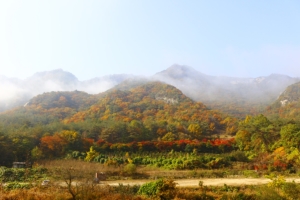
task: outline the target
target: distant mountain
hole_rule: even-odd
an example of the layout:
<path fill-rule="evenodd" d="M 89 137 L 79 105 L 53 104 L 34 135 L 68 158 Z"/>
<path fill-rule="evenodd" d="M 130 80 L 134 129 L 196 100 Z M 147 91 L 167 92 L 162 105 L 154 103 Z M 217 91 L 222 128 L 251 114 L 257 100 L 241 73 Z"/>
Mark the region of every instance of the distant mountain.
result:
<path fill-rule="evenodd" d="M 151 81 L 161 81 L 174 86 L 183 92 L 187 96 L 196 101 L 202 102 L 209 107 L 214 109 L 218 109 L 222 111 L 239 117 L 243 117 L 247 114 L 256 114 L 263 111 L 265 107 L 275 101 L 280 94 L 284 91 L 286 87 L 299 81 L 300 79 L 278 74 L 271 74 L 270 76 L 254 78 L 242 78 L 219 76 L 212 76 L 201 73 L 191 67 L 179 65 L 172 65 L 172 66 L 149 77 L 141 77 L 132 75 L 122 74 L 111 75 L 100 77 L 85 81 L 80 81 L 72 74 L 60 69 L 44 72 L 39 72 L 24 80 L 14 79 L 0 76 L 0 91 L 4 94 L 0 98 L 0 112 L 18 106 L 22 106 L 31 98 L 37 95 L 45 92 L 58 91 L 84 91 L 90 94 L 97 94 L 112 89 L 129 90 Z"/>
<path fill-rule="evenodd" d="M 64 71 L 61 68 L 56 70 L 43 72 L 39 72 L 28 78 L 24 80 L 17 79 L 13 78 L 8 78 L 4 76 L 0 76 L 0 90 L 2 94 L 6 94 L 0 97 L 0 112 L 19 106 L 22 106 L 27 103 L 29 99 L 39 94 L 42 94 L 46 92 L 57 91 L 72 91 L 76 90 L 83 91 L 87 92 L 91 94 L 97 94 L 101 92 L 105 91 L 113 87 L 119 83 L 129 78 L 133 78 L 135 76 L 131 75 L 123 74 L 100 77 L 85 81 L 79 81 L 72 73 Z"/>
<path fill-rule="evenodd" d="M 66 72 L 60 69 L 44 72 L 39 72 L 28 78 L 24 81 L 24 83 L 29 90 L 34 92 L 36 96 L 36 94 L 40 94 L 44 92 L 57 91 L 70 91 L 74 90 L 78 88 L 80 84 L 79 80 L 72 74 L 68 72 Z"/>
<path fill-rule="evenodd" d="M 262 111 L 267 105 L 276 100 L 276 99 L 287 86 L 300 81 L 300 79 L 283 75 L 275 74 L 266 77 L 250 78 L 221 77 L 205 75 L 199 72 L 190 67 L 177 65 L 173 65 L 167 69 L 154 75 L 154 79 L 166 82 L 167 83 L 173 85 L 182 91 L 186 95 L 197 101 L 200 101 L 209 106 L 237 116 L 244 116 L 252 110 L 253 112 L 258 111 Z"/>
<path fill-rule="evenodd" d="M 80 90 L 84 91 L 91 94 L 97 94 L 101 92 L 103 92 L 107 90 L 128 79 L 132 79 L 133 80 L 137 78 L 137 77 L 133 75 L 123 74 L 114 74 L 116 75 L 102 76 L 104 77 L 93 78 L 93 79 L 81 82 L 79 89 Z"/>
<path fill-rule="evenodd" d="M 214 101 L 220 99 L 224 101 L 236 101 L 236 99 L 241 101 L 256 102 L 268 102 L 276 99 L 285 88 L 294 83 L 300 81 L 300 79 L 278 74 L 273 74 L 267 77 L 249 78 L 219 77 L 206 75 L 199 72 L 190 67 L 177 65 L 174 65 L 167 69 L 154 75 L 154 78 L 173 85 L 183 91 L 185 94 L 198 101 L 207 102 Z"/>

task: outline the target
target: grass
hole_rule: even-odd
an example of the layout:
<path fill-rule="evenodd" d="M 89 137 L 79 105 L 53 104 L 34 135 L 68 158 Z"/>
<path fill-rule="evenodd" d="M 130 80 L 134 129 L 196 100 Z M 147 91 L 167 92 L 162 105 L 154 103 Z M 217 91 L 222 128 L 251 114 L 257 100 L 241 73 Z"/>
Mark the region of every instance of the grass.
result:
<path fill-rule="evenodd" d="M 270 173 L 267 171 L 262 171 L 258 173 L 253 170 L 249 170 L 248 167 L 241 164 L 238 164 L 241 166 L 233 166 L 232 168 L 216 169 L 211 170 L 207 169 L 183 170 L 168 170 L 152 166 L 137 166 L 135 173 L 131 174 L 126 173 L 125 164 L 121 165 L 107 166 L 109 165 L 93 162 L 89 162 L 77 160 L 50 160 L 46 161 L 40 161 L 34 165 L 49 169 L 49 171 L 57 169 L 69 169 L 71 168 L 78 173 L 82 173 L 86 177 L 93 178 L 96 172 L 102 172 L 106 174 L 107 180 L 132 179 L 146 179 L 169 178 L 175 179 L 196 178 L 235 178 L 239 177 L 243 178 L 254 178 L 263 177 Z M 288 173 L 283 175 L 288 176 Z"/>

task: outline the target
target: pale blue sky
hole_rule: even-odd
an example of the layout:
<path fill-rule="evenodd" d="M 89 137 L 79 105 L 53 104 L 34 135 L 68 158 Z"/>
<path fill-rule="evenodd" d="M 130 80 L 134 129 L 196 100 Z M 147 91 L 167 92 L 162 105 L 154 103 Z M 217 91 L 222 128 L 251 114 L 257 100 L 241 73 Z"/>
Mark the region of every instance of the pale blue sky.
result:
<path fill-rule="evenodd" d="M 211 75 L 220 75 L 246 77 L 268 76 L 272 73 L 278 73 L 300 77 L 300 1 L 296 0 L 283 1 L 279 0 L 202 0 L 100 0 L 96 1 L 88 0 L 25 0 L 0 0 L 0 74 L 10 77 L 26 78 L 36 72 L 61 68 L 72 73 L 81 80 L 85 80 L 105 75 L 123 73 L 141 75 L 150 75 L 163 70 L 175 63 L 190 66 L 203 73 Z"/>

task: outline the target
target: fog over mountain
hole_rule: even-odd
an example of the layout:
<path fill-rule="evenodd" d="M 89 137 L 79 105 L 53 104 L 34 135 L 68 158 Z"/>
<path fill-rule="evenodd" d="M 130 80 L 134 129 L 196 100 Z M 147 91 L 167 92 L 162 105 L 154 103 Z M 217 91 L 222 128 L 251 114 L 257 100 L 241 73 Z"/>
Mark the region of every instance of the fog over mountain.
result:
<path fill-rule="evenodd" d="M 91 94 L 97 94 L 105 91 L 113 87 L 119 83 L 129 78 L 133 78 L 135 76 L 124 74 L 112 75 L 100 77 L 85 81 L 79 81 L 72 73 L 64 71 L 61 69 L 56 70 L 36 73 L 34 75 L 24 80 L 13 78 L 9 78 L 4 76 L 0 76 L 0 111 L 4 111 L 15 107 L 24 105 L 30 99 L 35 96 L 46 92 L 55 91 L 73 91 L 75 90 L 84 91 Z"/>
<path fill-rule="evenodd" d="M 279 95 L 290 85 L 299 81 L 300 79 L 278 74 L 272 74 L 266 77 L 248 78 L 243 78 L 207 75 L 197 71 L 191 67 L 179 65 L 172 65 L 172 66 L 149 77 L 142 77 L 133 75 L 123 74 L 109 75 L 95 78 L 90 80 L 80 81 L 71 73 L 59 69 L 51 71 L 39 72 L 24 80 L 0 76 L 0 89 L 1 93 L 0 100 L 0 111 L 4 111 L 17 106 L 22 106 L 31 98 L 39 94 L 52 91 L 73 91 L 75 90 L 84 91 L 90 94 L 98 94 L 114 87 L 124 90 L 134 87 L 149 81 L 159 80 L 174 86 L 181 90 L 184 94 L 196 101 L 200 101 L 206 104 L 220 102 L 229 104 L 238 102 L 247 103 L 269 104 L 276 100 Z"/>
<path fill-rule="evenodd" d="M 154 75 L 153 78 L 163 81 L 176 87 L 184 92 L 188 96 L 197 101 L 207 102 L 222 99 L 222 101 L 233 101 L 237 100 L 241 101 L 256 102 L 260 101 L 265 102 L 274 101 L 285 89 L 288 86 L 299 81 L 300 79 L 278 74 L 272 74 L 266 77 L 248 78 L 243 78 L 219 76 L 212 76 L 203 74 L 190 67 L 177 65 L 173 65 L 167 69 Z"/>

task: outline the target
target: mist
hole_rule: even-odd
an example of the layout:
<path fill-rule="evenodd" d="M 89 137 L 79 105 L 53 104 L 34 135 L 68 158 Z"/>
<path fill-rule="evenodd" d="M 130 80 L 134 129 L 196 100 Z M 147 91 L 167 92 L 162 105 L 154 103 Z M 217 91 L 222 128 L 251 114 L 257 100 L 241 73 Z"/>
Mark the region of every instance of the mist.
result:
<path fill-rule="evenodd" d="M 125 74 L 113 75 L 95 78 L 87 81 L 80 81 L 72 74 L 68 72 L 59 69 L 54 71 L 41 72 L 37 73 L 30 77 L 24 80 L 17 79 L 0 76 L 0 112 L 14 108 L 14 107 L 23 106 L 32 98 L 37 95 L 42 94 L 47 92 L 58 91 L 73 91 L 77 90 L 86 92 L 90 94 L 98 94 L 112 88 L 123 81 L 129 78 L 133 78 L 135 76 Z"/>
<path fill-rule="evenodd" d="M 153 81 L 161 81 L 174 86 L 183 92 L 187 96 L 195 101 L 199 101 L 208 104 L 214 102 L 228 102 L 228 104 L 235 104 L 232 102 L 255 103 L 269 104 L 277 99 L 280 94 L 284 91 L 287 86 L 300 81 L 300 79 L 278 74 L 274 74 L 255 78 L 242 78 L 219 76 L 212 76 L 204 74 L 188 66 L 174 65 L 167 69 L 148 77 L 144 77 L 125 74 L 118 74 L 99 77 L 85 81 L 79 81 L 74 75 L 69 72 L 64 71 L 60 69 L 46 72 L 39 72 L 24 80 L 0 76 L 0 111 L 4 111 L 19 106 L 24 106 L 32 97 L 46 92 L 57 91 L 73 91 L 77 90 L 86 92 L 90 94 L 98 94 L 106 91 L 114 87 L 118 89 L 126 90 L 140 85 L 146 82 Z"/>

